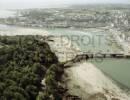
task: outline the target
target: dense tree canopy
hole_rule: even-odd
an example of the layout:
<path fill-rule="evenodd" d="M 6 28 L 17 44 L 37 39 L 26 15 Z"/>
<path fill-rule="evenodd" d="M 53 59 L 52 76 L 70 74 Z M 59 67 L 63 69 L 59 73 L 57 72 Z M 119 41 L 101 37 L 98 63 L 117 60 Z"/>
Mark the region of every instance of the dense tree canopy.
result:
<path fill-rule="evenodd" d="M 51 51 L 49 45 L 44 41 L 39 38 L 39 36 L 10 36 L 12 37 L 6 36 L 1 36 L 0 39 L 0 100 L 37 100 L 35 99 L 42 100 L 49 100 L 51 96 L 52 95 L 55 100 L 61 100 L 60 95 L 58 96 L 58 80 L 61 75 L 57 75 L 57 74 L 61 74 L 63 71 L 60 66 L 58 60 L 58 59 L 55 54 Z M 41 82 L 45 77 L 46 79 L 46 89 L 44 89 L 43 91 Z"/>

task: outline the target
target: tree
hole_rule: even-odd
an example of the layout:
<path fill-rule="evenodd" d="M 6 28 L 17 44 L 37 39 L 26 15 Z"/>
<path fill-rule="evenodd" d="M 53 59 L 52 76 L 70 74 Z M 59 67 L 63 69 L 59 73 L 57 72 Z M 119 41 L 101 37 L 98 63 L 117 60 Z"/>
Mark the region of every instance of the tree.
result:
<path fill-rule="evenodd" d="M 50 95 L 46 92 L 42 93 L 44 92 L 40 92 L 39 95 L 38 95 L 36 100 L 51 100 Z"/>
<path fill-rule="evenodd" d="M 40 41 L 38 37 L 32 36 L 18 36 L 8 37 L 4 36 L 6 37 L 0 37 L 0 42 L 4 43 L 2 48 L 0 48 L 0 100 L 36 100 L 36 97 L 40 99 L 38 100 L 52 100 L 52 97 L 59 96 L 57 89 L 58 89 L 58 85 L 57 76 L 59 76 L 60 68 L 58 64 L 58 59 L 55 54 L 51 51 L 49 45 L 45 42 Z M 46 80 L 47 89 L 41 94 L 39 96 L 39 91 L 43 90 L 42 89 L 42 87 L 41 80 L 45 78 Z M 59 99 L 57 98 L 56 98 L 57 100 Z"/>
<path fill-rule="evenodd" d="M 42 77 L 43 77 L 44 74 L 45 76 L 46 69 L 47 68 L 39 63 L 34 63 L 32 69 L 32 71 Z"/>
<path fill-rule="evenodd" d="M 28 85 L 25 90 L 27 91 L 30 97 L 30 100 L 35 100 L 37 95 L 38 95 L 38 88 L 36 86 L 32 85 Z"/>

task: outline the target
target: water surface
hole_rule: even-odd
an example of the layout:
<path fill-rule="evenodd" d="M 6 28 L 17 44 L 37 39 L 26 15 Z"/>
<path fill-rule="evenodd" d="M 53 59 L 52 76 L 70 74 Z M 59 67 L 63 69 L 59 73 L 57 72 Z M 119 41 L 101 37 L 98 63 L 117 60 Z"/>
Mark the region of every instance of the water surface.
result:
<path fill-rule="evenodd" d="M 130 88 L 130 59 L 114 59 L 110 58 L 112 59 L 103 59 L 103 61 L 102 62 L 98 62 L 94 61 L 92 63 L 102 70 L 104 72 L 114 79 L 115 80 L 126 86 Z"/>

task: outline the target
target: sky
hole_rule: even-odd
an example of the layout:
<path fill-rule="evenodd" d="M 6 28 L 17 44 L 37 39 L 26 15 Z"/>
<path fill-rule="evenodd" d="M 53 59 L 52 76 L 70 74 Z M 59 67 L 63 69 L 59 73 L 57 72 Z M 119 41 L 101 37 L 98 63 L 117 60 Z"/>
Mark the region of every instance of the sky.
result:
<path fill-rule="evenodd" d="M 22 8 L 39 8 L 54 7 L 62 7 L 75 4 L 89 4 L 100 3 L 104 3 L 102 4 L 107 3 L 105 4 L 111 3 L 115 3 L 113 4 L 118 3 L 118 4 L 120 3 L 127 4 L 129 3 L 130 5 L 130 0 L 0 0 L 0 10 L 1 8 L 6 9 L 11 9 L 15 8 L 13 9 Z"/>

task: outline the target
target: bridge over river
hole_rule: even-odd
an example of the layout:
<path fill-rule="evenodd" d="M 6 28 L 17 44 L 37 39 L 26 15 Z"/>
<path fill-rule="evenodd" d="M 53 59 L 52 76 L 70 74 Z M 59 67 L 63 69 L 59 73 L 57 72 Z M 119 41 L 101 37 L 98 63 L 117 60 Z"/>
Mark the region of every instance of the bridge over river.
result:
<path fill-rule="evenodd" d="M 92 59 L 95 58 L 102 58 L 100 59 L 104 58 L 102 59 L 107 58 L 113 58 L 118 59 L 118 58 L 122 59 L 120 58 L 126 59 L 130 59 L 130 53 L 84 53 L 77 55 L 72 59 L 65 62 L 64 63 L 64 68 L 67 68 L 74 64 L 74 63 L 79 62 L 86 60 Z"/>
<path fill-rule="evenodd" d="M 90 58 L 130 58 L 130 53 L 112 53 L 106 52 L 108 53 L 90 53 L 82 54 L 80 55 L 85 55 L 89 57 Z"/>

